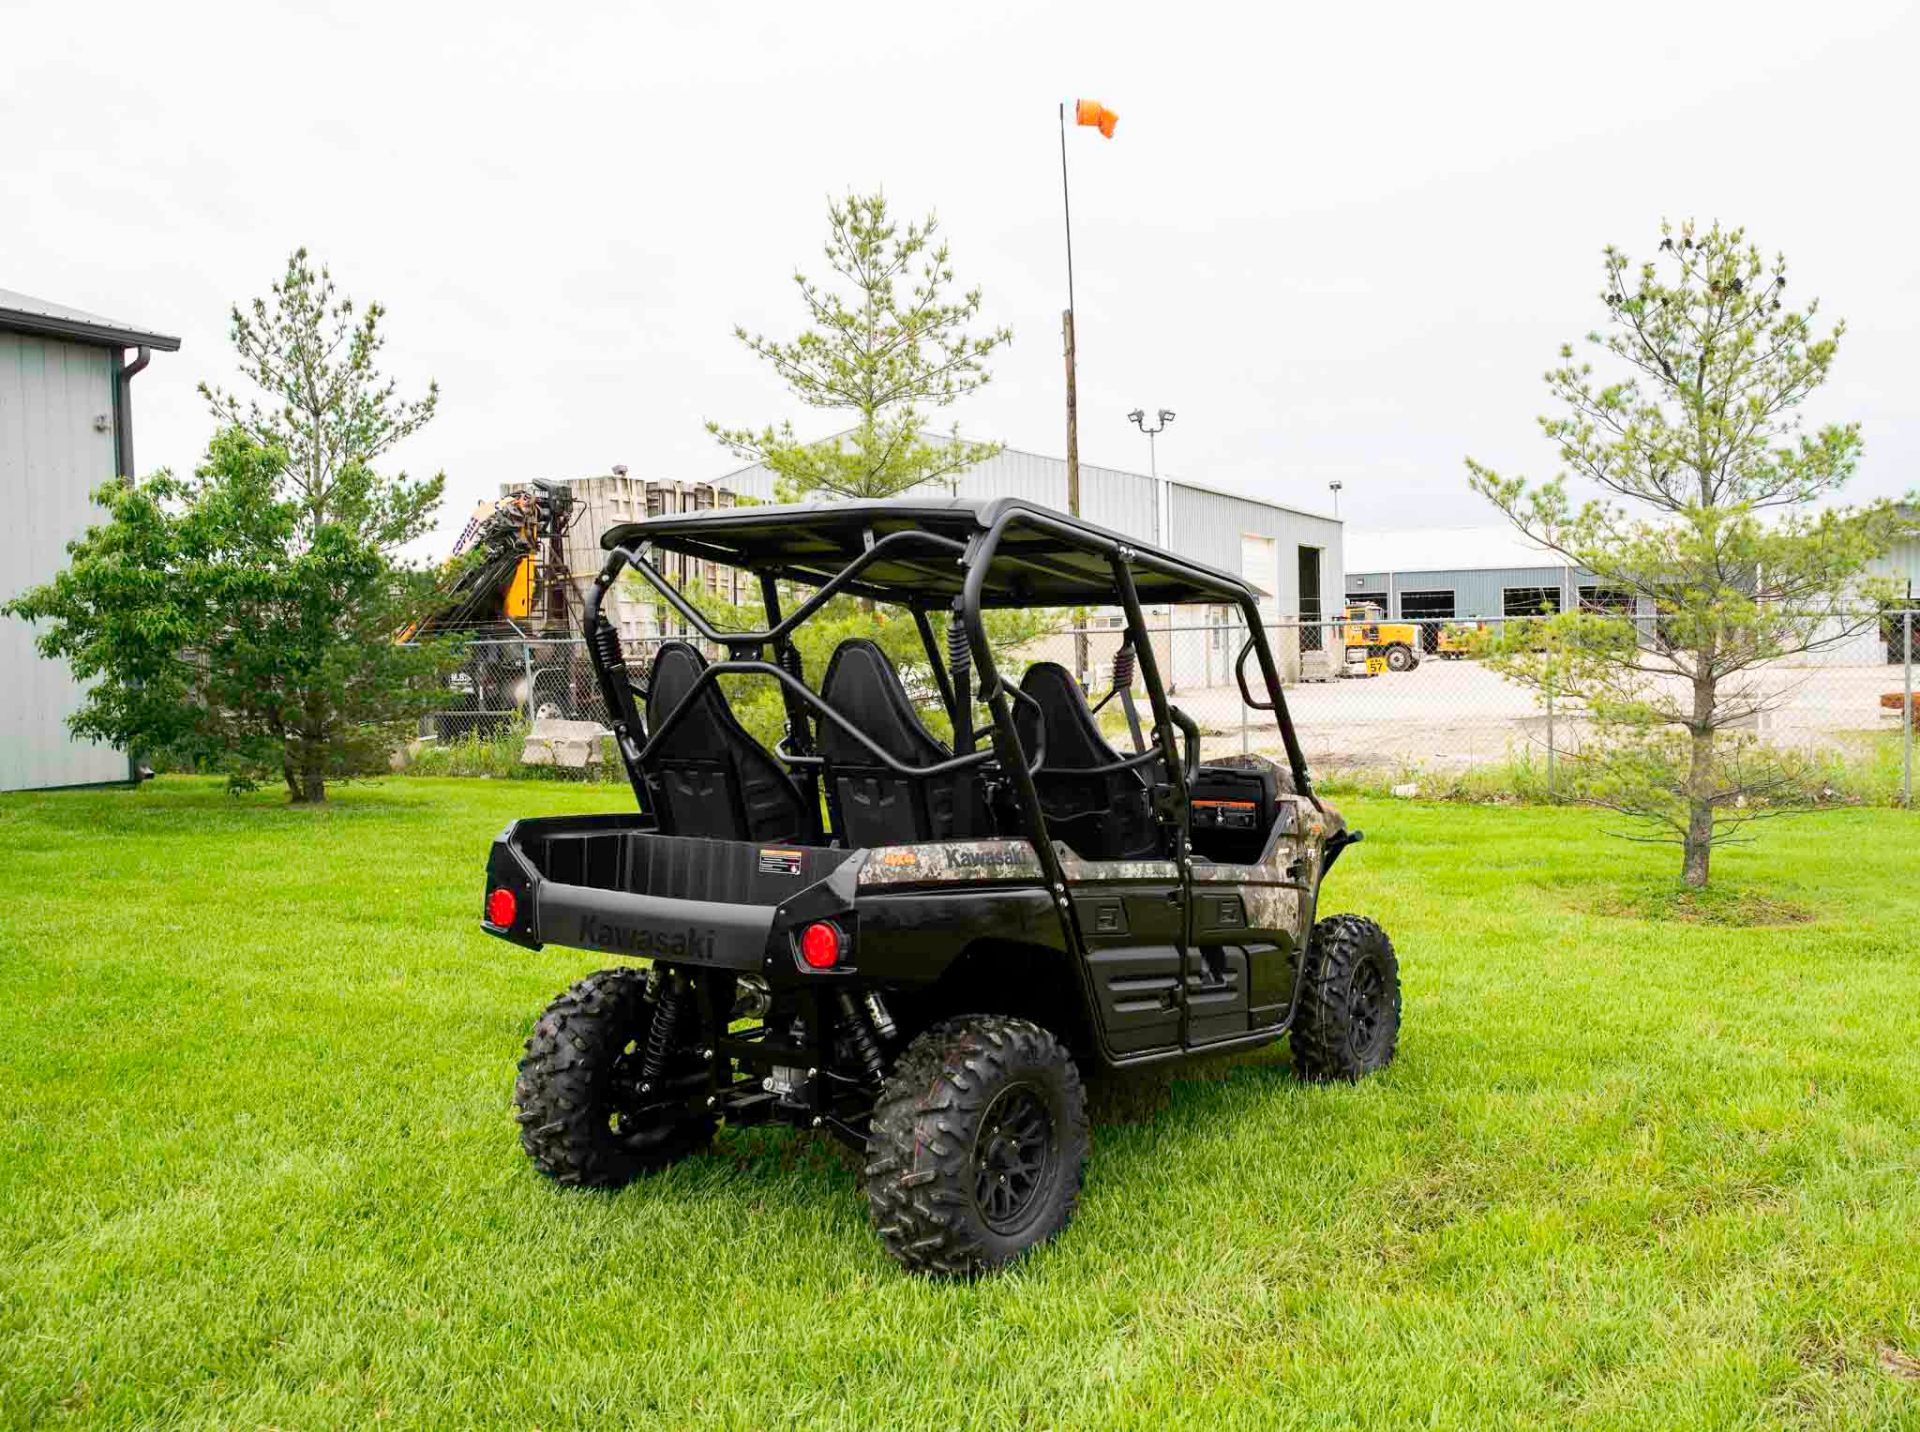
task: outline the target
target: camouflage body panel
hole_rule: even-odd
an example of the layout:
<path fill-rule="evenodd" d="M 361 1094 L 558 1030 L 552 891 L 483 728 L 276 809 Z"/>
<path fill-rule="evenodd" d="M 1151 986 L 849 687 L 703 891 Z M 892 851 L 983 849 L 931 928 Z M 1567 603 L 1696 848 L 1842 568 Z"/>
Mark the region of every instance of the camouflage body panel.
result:
<path fill-rule="evenodd" d="M 984 881 L 1041 881 L 1045 875 L 1031 842 L 1020 838 L 999 838 L 923 843 L 879 848 L 869 852 L 858 873 L 859 889 L 932 884 L 970 883 Z"/>
<path fill-rule="evenodd" d="M 1317 887 L 1329 825 L 1327 818 L 1310 800 L 1290 794 L 1279 797 L 1275 821 L 1278 833 L 1260 862 L 1251 866 L 1195 862 L 1192 878 L 1195 885 L 1233 885 L 1240 889 L 1250 929 L 1286 932 L 1303 941 L 1317 902 Z M 1303 879 L 1291 873 L 1297 862 L 1304 864 Z"/>
<path fill-rule="evenodd" d="M 1240 890 L 1250 930 L 1285 932 L 1304 941 L 1317 903 L 1317 888 L 1327 839 L 1345 825 L 1337 813 L 1293 792 L 1288 770 L 1264 755 L 1250 754 L 1222 756 L 1208 765 L 1273 773 L 1279 792 L 1273 837 L 1263 859 L 1252 866 L 1195 861 L 1190 874 L 1195 887 L 1230 885 Z M 869 889 L 993 882 L 1043 883 L 1046 874 L 1030 842 L 1017 836 L 883 847 L 868 852 L 858 872 L 858 888 Z M 1053 849 L 1069 885 L 1101 885 L 1124 881 L 1176 885 L 1180 872 L 1174 860 L 1097 861 L 1084 859 L 1057 841 Z"/>
<path fill-rule="evenodd" d="M 923 843 L 879 848 L 869 852 L 858 874 L 859 888 L 979 882 L 983 880 L 1042 881 L 1045 873 L 1031 843 L 1024 838 L 996 838 Z M 1056 842 L 1055 850 L 1067 881 L 1147 880 L 1174 883 L 1179 876 L 1173 861 L 1087 861 Z"/>
<path fill-rule="evenodd" d="M 1179 879 L 1178 867 L 1172 860 L 1132 860 L 1096 861 L 1083 859 L 1063 845 L 1056 845 L 1062 870 L 1069 883 L 1098 881 L 1105 882 L 1134 880 L 1173 883 Z"/>
<path fill-rule="evenodd" d="M 1213 757 L 1206 760 L 1206 766 L 1249 771 L 1271 771 L 1275 779 L 1277 791 L 1282 795 L 1295 795 L 1290 769 L 1266 756 L 1255 753 L 1240 753 Z"/>

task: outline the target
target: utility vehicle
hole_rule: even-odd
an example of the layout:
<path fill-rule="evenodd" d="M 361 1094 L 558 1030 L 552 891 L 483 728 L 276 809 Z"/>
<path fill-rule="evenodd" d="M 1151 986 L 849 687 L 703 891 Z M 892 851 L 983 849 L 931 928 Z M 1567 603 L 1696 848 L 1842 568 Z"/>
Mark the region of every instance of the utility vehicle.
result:
<path fill-rule="evenodd" d="M 1419 663 L 1421 645 L 1417 627 L 1411 623 L 1387 622 L 1382 608 L 1370 601 L 1346 606 L 1341 613 L 1341 625 L 1335 633 L 1337 642 L 1347 651 L 1349 661 L 1375 659 L 1384 661 L 1388 670 L 1397 673 L 1413 670 Z"/>
<path fill-rule="evenodd" d="M 1025 501 L 902 500 L 708 510 L 616 526 L 586 611 L 593 661 L 638 812 L 515 821 L 492 845 L 482 919 L 489 933 L 530 948 L 555 943 L 640 960 L 590 975 L 559 996 L 535 1023 L 515 1087 L 522 1142 L 538 1168 L 563 1184 L 616 1186 L 701 1149 L 717 1125 L 775 1121 L 827 1131 L 863 1151 L 871 1219 L 888 1251 L 910 1270 L 967 1276 L 1003 1264 L 1059 1231 L 1075 1211 L 1090 1141 L 1080 1073 L 1291 1040 L 1294 1069 L 1309 1079 L 1355 1079 L 1392 1059 L 1401 1018 L 1396 954 L 1378 925 L 1348 914 L 1314 923 L 1320 882 L 1357 833 L 1312 792 L 1253 591 L 1239 578 Z M 1251 633 L 1235 664 L 1243 700 L 1273 717 L 1282 756 L 1202 761 L 1198 728 L 1166 697 L 1142 603 L 1234 603 Z M 1115 750 L 1072 674 L 1044 661 L 1009 680 L 987 638 L 991 609 L 1118 606 L 1126 623 L 1112 691 L 1126 715 L 1130 750 Z M 870 639 L 844 640 L 818 675 L 804 671 L 793 633 L 838 594 L 898 608 L 912 623 L 952 742 L 934 736 L 890 658 Z M 638 690 L 600 599 L 628 568 L 653 585 L 716 660 L 688 641 L 663 642 Z M 659 553 L 704 558 L 758 575 L 765 628 L 720 631 L 658 569 Z M 770 751 L 741 726 L 721 683 L 751 676 L 778 685 L 786 731 Z"/>

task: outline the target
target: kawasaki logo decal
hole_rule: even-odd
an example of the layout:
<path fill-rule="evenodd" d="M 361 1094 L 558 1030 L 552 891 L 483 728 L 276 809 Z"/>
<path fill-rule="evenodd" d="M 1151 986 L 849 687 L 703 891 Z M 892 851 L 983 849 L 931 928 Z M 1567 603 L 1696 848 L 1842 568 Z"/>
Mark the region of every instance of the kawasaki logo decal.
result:
<path fill-rule="evenodd" d="M 713 961 L 716 935 L 714 931 L 689 928 L 674 931 L 656 930 L 616 924 L 583 913 L 575 944 L 640 956 L 650 956 L 674 960 Z"/>

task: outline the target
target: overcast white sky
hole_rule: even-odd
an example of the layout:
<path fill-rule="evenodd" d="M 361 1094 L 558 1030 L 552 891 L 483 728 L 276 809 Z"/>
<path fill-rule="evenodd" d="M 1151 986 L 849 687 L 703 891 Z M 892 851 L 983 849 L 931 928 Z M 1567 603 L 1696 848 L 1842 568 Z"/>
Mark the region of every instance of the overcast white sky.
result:
<path fill-rule="evenodd" d="M 1120 112 L 1117 138 L 1072 131 L 1083 460 L 1145 470 L 1145 442 L 1123 417 L 1135 405 L 1179 412 L 1160 444 L 1163 472 L 1316 509 L 1341 480 L 1341 512 L 1356 528 L 1486 523 L 1463 478 L 1463 453 L 1544 474 L 1552 460 L 1533 423 L 1556 344 L 1597 324 L 1601 245 L 1650 251 L 1662 215 L 1734 220 L 1794 263 L 1794 290 L 1850 321 L 1836 375 L 1810 415 L 1861 420 L 1868 443 L 1858 494 L 1900 493 L 1920 482 L 1920 236 L 1912 149 L 1920 132 L 1920 17 L 1912 4 L 1311 5 L 761 5 L 310 5 L 302 18 L 265 6 L 0 4 L 0 168 L 6 175 L 0 285 L 181 335 L 136 384 L 139 465 L 191 467 L 211 431 L 194 383 L 231 377 L 227 305 L 264 291 L 298 243 L 326 259 L 347 292 L 388 305 L 390 366 L 407 383 L 440 380 L 442 415 L 397 455 L 409 470 L 447 472 L 450 526 L 501 481 L 606 471 L 708 479 L 732 466 L 701 426 L 794 417 L 808 433 L 836 426 L 801 409 L 729 336 L 733 322 L 782 334 L 797 326 L 792 269 L 817 269 L 827 193 L 881 185 L 907 214 L 937 207 L 962 279 L 985 288 L 988 316 L 1016 330 L 988 390 L 955 411 L 967 431 L 1045 453 L 1064 451 L 1059 319 L 1064 300 L 1055 104 L 1084 93 Z"/>

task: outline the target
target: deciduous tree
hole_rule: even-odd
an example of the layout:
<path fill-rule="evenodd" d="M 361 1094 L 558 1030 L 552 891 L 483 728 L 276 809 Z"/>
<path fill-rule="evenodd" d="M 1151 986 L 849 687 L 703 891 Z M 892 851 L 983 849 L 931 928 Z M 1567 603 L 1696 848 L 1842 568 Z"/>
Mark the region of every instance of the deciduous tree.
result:
<path fill-rule="evenodd" d="M 1663 226 L 1656 259 L 1638 263 L 1611 246 L 1603 254 L 1605 327 L 1587 337 L 1603 368 L 1566 346 L 1545 380 L 1560 410 L 1539 420 L 1564 469 L 1538 485 L 1467 459 L 1472 483 L 1524 534 L 1593 577 L 1605 600 L 1622 611 L 1568 611 L 1493 644 L 1494 665 L 1524 682 L 1583 704 L 1592 729 L 1575 783 L 1582 797 L 1647 822 L 1648 838 L 1680 844 L 1685 882 L 1706 885 L 1712 848 L 1760 817 L 1804 808 L 1819 795 L 1810 763 L 1760 741 L 1754 728 L 1791 693 L 1781 662 L 1838 645 L 1874 622 L 1875 584 L 1864 574 L 1897 531 L 1893 504 L 1837 505 L 1862 449 L 1857 423 L 1803 427 L 1802 405 L 1828 377 L 1845 325 L 1818 326 L 1818 302 L 1791 306 L 1785 257 L 1766 259 L 1739 229 Z"/>
<path fill-rule="evenodd" d="M 438 645 L 400 646 L 394 636 L 435 600 L 432 575 L 403 563 L 397 549 L 425 531 L 442 492 L 443 478 L 417 482 L 378 471 L 375 461 L 432 416 L 436 392 L 406 402 L 377 368 L 382 308 L 355 309 L 300 250 L 268 299 L 231 314 L 242 373 L 263 392 L 250 402 L 203 386 L 221 426 L 194 477 L 111 482 L 95 495 L 107 518 L 69 546 L 68 568 L 7 604 L 13 614 L 44 623 L 37 645 L 90 683 L 84 705 L 70 723 L 77 734 L 206 764 L 248 781 L 272 772 L 284 780 L 295 803 L 321 803 L 328 781 L 382 769 L 410 721 L 436 703 L 431 677 L 446 661 Z"/>
<path fill-rule="evenodd" d="M 998 444 L 962 441 L 956 433 L 928 435 L 927 410 L 948 407 L 990 381 L 986 359 L 1012 336 L 1005 326 L 971 333 L 983 301 L 979 288 L 952 297 L 955 274 L 935 216 L 900 227 L 883 193 L 830 200 L 826 261 L 838 283 L 820 284 L 800 272 L 793 275 L 811 325 L 791 340 L 774 339 L 736 327 L 735 336 L 757 357 L 767 362 L 805 406 L 845 415 L 852 426 L 838 437 L 802 442 L 789 420 L 755 429 L 708 424 L 708 431 L 738 457 L 770 468 L 781 500 L 799 500 L 816 493 L 851 498 L 887 498 L 945 479 L 998 452 Z"/>

